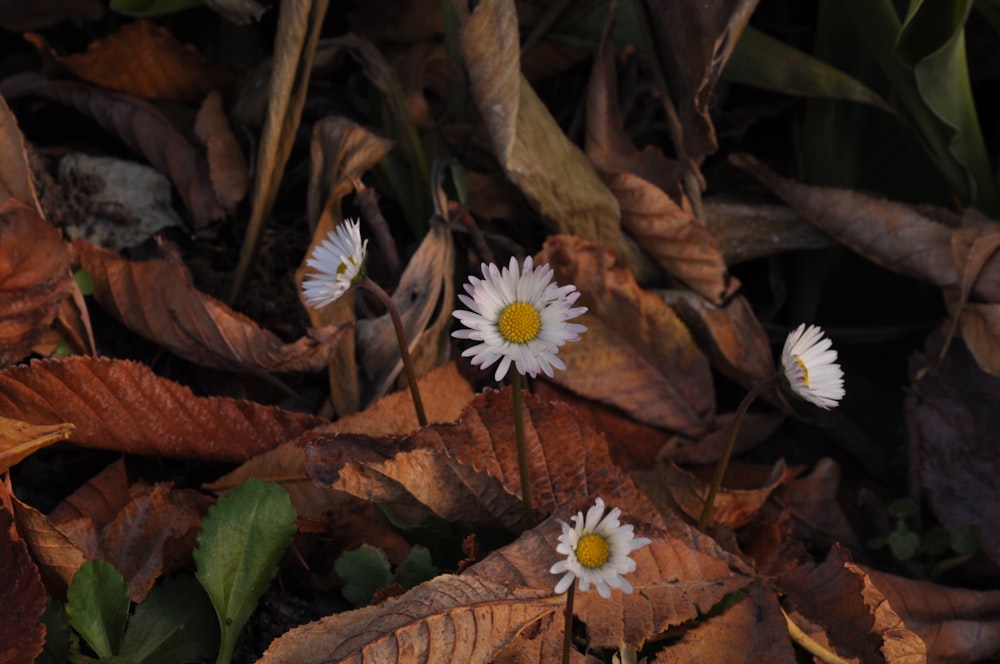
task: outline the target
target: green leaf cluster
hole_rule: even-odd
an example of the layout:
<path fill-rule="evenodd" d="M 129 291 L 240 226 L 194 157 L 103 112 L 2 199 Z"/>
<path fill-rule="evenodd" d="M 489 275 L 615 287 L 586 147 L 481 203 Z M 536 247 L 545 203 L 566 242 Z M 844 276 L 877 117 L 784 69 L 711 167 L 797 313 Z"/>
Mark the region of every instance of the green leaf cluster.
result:
<path fill-rule="evenodd" d="M 404 588 L 408 589 L 437 576 L 440 571 L 432 564 L 429 550 L 419 545 L 413 547 L 407 559 L 393 572 L 387 557 L 382 550 L 366 544 L 353 551 L 344 552 L 335 562 L 335 570 L 344 582 L 342 593 L 345 598 L 357 606 L 363 606 L 370 603 L 374 594 L 379 590 L 393 584 L 398 584 Z"/>

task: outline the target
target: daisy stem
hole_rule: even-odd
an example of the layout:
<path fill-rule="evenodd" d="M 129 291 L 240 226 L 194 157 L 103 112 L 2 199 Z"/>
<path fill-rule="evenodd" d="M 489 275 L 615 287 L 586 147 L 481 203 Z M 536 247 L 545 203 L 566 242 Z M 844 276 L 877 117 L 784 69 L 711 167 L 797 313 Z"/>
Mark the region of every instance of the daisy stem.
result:
<path fill-rule="evenodd" d="M 828 664 L 848 664 L 849 661 L 841 657 L 813 639 L 799 627 L 793 621 L 783 608 L 779 607 L 785 619 L 789 634 L 793 641 L 801 646 L 811 654 L 822 661 Z"/>
<path fill-rule="evenodd" d="M 778 376 L 774 375 L 755 386 L 746 394 L 729 424 L 726 444 L 718 465 L 698 523 L 698 530 L 704 532 L 710 523 L 714 508 L 714 502 L 720 489 L 722 481 L 735 445 L 737 434 L 741 423 L 753 401 L 761 394 L 777 384 Z"/>
<path fill-rule="evenodd" d="M 573 610 L 576 583 L 575 580 L 570 585 L 566 595 L 565 618 L 564 636 L 562 654 L 562 664 L 569 664 L 570 650 L 572 642 L 572 632 Z"/>
<path fill-rule="evenodd" d="M 358 285 L 376 296 L 384 305 L 391 318 L 397 339 L 402 362 L 406 375 L 417 417 L 420 427 L 428 424 L 408 347 L 408 343 L 398 310 L 390 296 L 376 283 L 366 275 Z"/>
<path fill-rule="evenodd" d="M 517 370 L 511 372 L 512 391 L 514 418 L 515 432 L 524 514 L 524 524 L 526 530 L 532 527 L 533 512 L 531 488 L 529 475 L 522 406 L 522 376 Z"/>

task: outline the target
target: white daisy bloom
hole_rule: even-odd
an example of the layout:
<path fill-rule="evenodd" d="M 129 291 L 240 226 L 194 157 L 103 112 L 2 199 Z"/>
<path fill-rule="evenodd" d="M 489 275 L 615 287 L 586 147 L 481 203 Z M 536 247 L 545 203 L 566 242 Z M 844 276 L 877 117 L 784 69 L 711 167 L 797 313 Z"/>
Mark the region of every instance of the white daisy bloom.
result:
<path fill-rule="evenodd" d="M 314 308 L 320 308 L 335 301 L 348 291 L 360 277 L 366 255 L 367 240 L 362 241 L 359 221 L 347 219 L 318 244 L 305 264 L 318 272 L 308 276 L 302 285 L 303 293 L 307 305 Z"/>
<path fill-rule="evenodd" d="M 616 507 L 605 515 L 605 502 L 598 497 L 594 506 L 589 509 L 585 519 L 581 511 L 571 518 L 574 523 L 572 527 L 564 522 L 556 551 L 567 557 L 551 567 L 550 574 L 564 574 L 555 587 L 554 592 L 560 594 L 568 590 L 575 580 L 579 578 L 579 590 L 586 593 L 593 584 L 604 599 L 610 597 L 610 588 L 618 588 L 627 593 L 631 593 L 633 589 L 629 581 L 621 575 L 635 571 L 637 563 L 628 556 L 631 552 L 651 543 L 651 539 L 634 537 L 633 525 L 621 525 L 619 518 L 621 510 Z"/>
<path fill-rule="evenodd" d="M 792 390 L 797 396 L 825 409 L 836 407 L 845 394 L 843 383 L 843 372 L 837 361 L 838 353 L 831 349 L 832 341 L 825 337 L 820 327 L 801 324 L 789 334 L 784 345 L 781 357 L 783 372 Z"/>
<path fill-rule="evenodd" d="M 529 255 L 519 271 L 517 259 L 511 258 L 509 265 L 501 270 L 494 264 L 482 266 L 483 280 L 471 275 L 465 286 L 466 294 L 459 294 L 459 299 L 469 310 L 457 310 L 452 313 L 467 329 L 454 330 L 453 337 L 481 342 L 462 352 L 463 357 L 472 356 L 471 363 L 484 369 L 500 360 L 495 376 L 497 382 L 504 377 L 513 363 L 517 372 L 535 377 L 540 371 L 551 377 L 554 368 L 565 369 L 565 365 L 557 356 L 559 347 L 569 341 L 577 341 L 585 326 L 565 322 L 586 312 L 586 307 L 571 307 L 580 295 L 573 285 L 559 286 L 552 281 L 553 270 L 547 264 L 535 268 Z"/>

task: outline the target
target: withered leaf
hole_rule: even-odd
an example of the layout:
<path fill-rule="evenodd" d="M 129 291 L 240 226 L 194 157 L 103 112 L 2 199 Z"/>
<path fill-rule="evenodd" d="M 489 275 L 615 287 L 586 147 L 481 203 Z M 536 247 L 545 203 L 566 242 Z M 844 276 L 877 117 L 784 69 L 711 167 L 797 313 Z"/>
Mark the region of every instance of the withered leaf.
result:
<path fill-rule="evenodd" d="M 112 521 L 131 499 L 126 466 L 122 457 L 91 478 L 68 496 L 48 514 L 49 521 L 58 526 L 79 519 L 88 519 L 96 526 L 101 527 Z"/>
<path fill-rule="evenodd" d="M 54 443 L 68 438 L 74 428 L 72 424 L 64 423 L 49 425 L 34 425 L 0 416 L 0 473 L 6 472 L 11 467 L 36 451 Z"/>
<path fill-rule="evenodd" d="M 624 122 L 619 111 L 613 48 L 609 39 L 603 39 L 597 55 L 587 95 L 587 154 L 597 167 L 603 180 L 616 197 L 621 208 L 621 226 L 635 238 L 638 244 L 672 275 L 715 304 L 721 304 L 739 288 L 739 281 L 730 275 L 714 237 L 696 219 L 680 186 L 680 170 L 676 162 L 667 159 L 657 147 L 649 146 L 640 153 L 624 130 Z"/>
<path fill-rule="evenodd" d="M 58 530 L 45 515 L 14 497 L 7 486 L 8 498 L 12 503 L 17 530 L 27 544 L 36 563 L 46 588 L 54 597 L 64 597 L 66 589 L 71 582 L 74 575 L 86 560 L 82 551 L 63 533 Z"/>
<path fill-rule="evenodd" d="M 36 360 L 27 365 L 9 367 L 0 373 L 0 411 L 4 416 L 39 425 L 69 422 L 78 427 L 69 439 L 88 447 L 132 454 L 240 462 L 282 443 L 323 422 L 320 418 L 236 399 L 194 396 L 188 388 L 156 376 L 146 365 L 130 361 L 74 356 L 62 359 Z"/>
<path fill-rule="evenodd" d="M 194 130 L 199 140 L 205 147 L 210 180 L 217 199 L 228 214 L 234 212 L 247 193 L 249 185 L 249 170 L 243 151 L 232 130 L 223 108 L 222 94 L 217 90 L 212 90 L 205 98 L 196 117 Z"/>
<path fill-rule="evenodd" d="M 118 32 L 91 42 L 85 53 L 67 56 L 59 56 L 41 34 L 28 33 L 24 37 L 36 47 L 43 58 L 87 82 L 144 99 L 196 104 L 212 89 L 232 87 L 236 83 L 238 75 L 236 71 L 201 54 L 193 46 L 180 44 L 167 29 L 147 20 L 141 19 L 125 23 Z"/>
<path fill-rule="evenodd" d="M 0 203 L 11 197 L 24 205 L 41 212 L 30 169 L 25 141 L 18 127 L 17 120 L 4 99 L 0 95 L 0 158 Z"/>
<path fill-rule="evenodd" d="M 4 664 L 31 664 L 42 651 L 45 641 L 45 628 L 41 620 L 46 605 L 46 594 L 37 568 L 32 560 L 25 542 L 16 536 L 13 526 L 14 518 L 6 506 L 0 506 L 0 561 L 4 561 L 0 568 L 0 661 Z"/>
<path fill-rule="evenodd" d="M 616 250 L 621 242 L 618 203 L 593 170 L 582 151 L 570 142 L 521 73 L 517 17 L 514 3 L 501 0 L 487 0 L 476 5 L 461 27 L 459 37 L 462 54 L 469 77 L 472 95 L 488 130 L 496 157 L 509 179 L 522 190 L 531 203 L 555 232 L 574 234 Z"/>
<path fill-rule="evenodd" d="M 193 219 L 195 231 L 202 234 L 214 233 L 213 224 L 225 217 L 225 212 L 216 198 L 208 176 L 208 165 L 195 148 L 170 122 L 158 109 L 146 102 L 123 94 L 99 89 L 86 84 L 64 81 L 48 81 L 36 75 L 22 75 L 7 78 L 3 83 L 2 93 L 9 98 L 30 95 L 35 95 L 70 106 L 91 118 L 107 131 L 115 135 L 131 148 L 144 156 L 154 168 L 170 177 Z"/>
<path fill-rule="evenodd" d="M 0 365 L 20 360 L 28 354 L 33 345 L 56 318 L 63 301 L 71 292 L 73 284 L 69 249 L 56 229 L 39 215 L 37 211 L 14 198 L 8 198 L 0 204 Z"/>
<path fill-rule="evenodd" d="M 659 296 L 641 289 L 627 270 L 616 266 L 611 251 L 571 236 L 553 236 L 547 240 L 536 262 L 550 264 L 559 284 L 574 284 L 581 294 L 578 304 L 588 307 L 588 312 L 577 320 L 588 328 L 579 341 L 560 347 L 559 355 L 568 368 L 555 374 L 554 380 L 573 391 L 593 399 L 614 405 L 641 422 L 693 436 L 705 434 L 714 414 L 714 389 L 708 361 L 698 348 L 685 324 Z"/>
<path fill-rule="evenodd" d="M 257 373 L 268 372 L 319 371 L 324 368 L 335 346 L 347 328 L 338 326 L 312 330 L 309 335 L 287 345 L 278 336 L 195 288 L 192 277 L 180 260 L 168 252 L 164 258 L 145 261 L 132 261 L 83 240 L 74 240 L 73 247 L 77 262 L 95 281 L 94 296 L 104 309 L 136 333 L 159 344 L 179 356 L 201 365 L 231 371 Z"/>

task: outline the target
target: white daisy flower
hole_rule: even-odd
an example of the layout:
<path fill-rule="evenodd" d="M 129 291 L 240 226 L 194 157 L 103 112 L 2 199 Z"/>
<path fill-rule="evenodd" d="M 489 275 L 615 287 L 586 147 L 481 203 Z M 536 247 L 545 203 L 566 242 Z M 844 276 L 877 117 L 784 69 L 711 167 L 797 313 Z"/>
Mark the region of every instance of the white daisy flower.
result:
<path fill-rule="evenodd" d="M 651 543 L 651 539 L 634 537 L 633 525 L 622 525 L 619 520 L 621 509 L 615 508 L 605 515 L 605 502 L 598 497 L 594 506 L 589 509 L 585 519 L 581 511 L 571 518 L 574 522 L 574 527 L 561 521 L 562 531 L 556 551 L 567 557 L 551 567 L 550 574 L 564 574 L 555 587 L 554 591 L 557 595 L 568 590 L 577 577 L 580 591 L 587 592 L 592 583 L 600 594 L 604 598 L 610 597 L 610 587 L 618 588 L 627 593 L 631 593 L 633 589 L 629 581 L 621 575 L 635 571 L 637 563 L 628 556 L 632 552 Z"/>
<path fill-rule="evenodd" d="M 571 307 L 580 295 L 573 285 L 559 286 L 552 281 L 553 270 L 547 264 L 534 268 L 530 255 L 519 272 L 517 260 L 512 257 L 508 266 L 501 270 L 494 264 L 482 265 L 483 280 L 471 275 L 465 286 L 466 294 L 459 294 L 459 299 L 469 310 L 457 310 L 452 313 L 467 328 L 454 331 L 452 336 L 481 342 L 463 352 L 463 357 L 472 356 L 472 364 L 485 368 L 500 360 L 495 376 L 497 382 L 504 377 L 513 363 L 517 372 L 535 377 L 540 371 L 551 377 L 554 368 L 565 369 L 565 365 L 557 356 L 559 347 L 569 341 L 577 341 L 585 326 L 565 322 L 586 312 L 586 307 Z"/>
<path fill-rule="evenodd" d="M 837 352 L 831 349 L 832 341 L 824 336 L 823 331 L 818 326 L 801 324 L 786 338 L 781 357 L 783 372 L 792 390 L 797 396 L 825 409 L 836 407 L 845 394 L 843 383 L 843 372 L 836 360 L 838 356 Z"/>
<path fill-rule="evenodd" d="M 352 287 L 361 276 L 367 248 L 367 240 L 362 241 L 359 221 L 347 219 L 318 244 L 305 264 L 318 272 L 308 276 L 302 285 L 303 293 L 307 305 L 314 308 L 320 308 L 337 300 Z"/>

